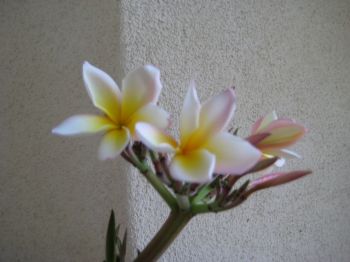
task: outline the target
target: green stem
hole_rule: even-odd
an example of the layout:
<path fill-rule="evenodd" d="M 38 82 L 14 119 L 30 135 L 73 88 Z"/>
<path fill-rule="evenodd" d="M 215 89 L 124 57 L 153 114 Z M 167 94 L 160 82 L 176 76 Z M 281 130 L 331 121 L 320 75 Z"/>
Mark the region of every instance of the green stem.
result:
<path fill-rule="evenodd" d="M 125 152 L 123 152 L 122 155 L 124 158 L 126 160 L 136 167 L 144 176 L 148 181 L 164 200 L 168 205 L 171 210 L 177 210 L 178 206 L 177 201 L 175 197 L 166 187 L 153 171 L 148 165 L 147 163 L 143 163 L 139 161 L 139 160 L 136 156 L 128 154 Z"/>
<path fill-rule="evenodd" d="M 193 213 L 197 214 L 211 212 L 210 208 L 208 204 L 192 204 L 191 209 Z"/>
<path fill-rule="evenodd" d="M 159 194 L 165 201 L 168 205 L 171 210 L 175 210 L 179 208 L 178 207 L 177 201 L 173 194 L 169 191 L 159 179 L 153 171 L 148 167 L 145 168 L 140 170 L 148 181 Z"/>
<path fill-rule="evenodd" d="M 187 224 L 193 216 L 192 212 L 186 211 L 172 211 L 167 219 L 161 228 L 158 232 L 141 253 L 137 257 L 134 262 L 155 261 L 159 258 L 175 239 L 181 231 Z"/>

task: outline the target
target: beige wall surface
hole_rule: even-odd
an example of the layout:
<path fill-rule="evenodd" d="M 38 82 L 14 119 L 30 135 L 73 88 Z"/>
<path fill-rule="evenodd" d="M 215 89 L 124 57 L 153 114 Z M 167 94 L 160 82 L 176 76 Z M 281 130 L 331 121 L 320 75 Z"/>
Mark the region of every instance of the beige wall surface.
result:
<path fill-rule="evenodd" d="M 178 115 L 190 80 L 195 80 L 202 100 L 233 84 L 237 87 L 238 105 L 233 126 L 241 126 L 241 135 L 247 135 L 251 125 L 257 117 L 274 109 L 282 116 L 288 116 L 298 120 L 308 126 L 309 134 L 294 149 L 303 155 L 303 160 L 288 161 L 285 170 L 312 168 L 315 174 L 298 182 L 257 194 L 237 209 L 222 213 L 195 217 L 161 259 L 161 261 L 350 261 L 350 156 L 350 1 L 329 1 L 125 1 L 104 0 L 100 1 L 1 1 L 0 2 L 0 87 L 0 171 L 0 261 L 102 261 L 104 252 L 104 237 L 109 210 L 114 207 L 120 220 L 131 232 L 130 253 L 142 248 L 161 225 L 169 210 L 156 194 L 136 172 L 120 160 L 105 162 L 98 161 L 96 152 L 100 137 L 96 136 L 69 139 L 51 136 L 50 129 L 71 114 L 95 112 L 84 89 L 81 77 L 81 66 L 84 59 L 102 68 L 120 82 L 125 72 L 145 63 L 152 63 L 160 68 L 164 88 L 160 102 L 162 106 L 173 113 L 172 133 L 176 134 Z"/>
<path fill-rule="evenodd" d="M 128 167 L 120 161 L 102 163 L 97 158 L 97 147 L 100 137 L 96 136 L 76 138 L 66 138 L 56 137 L 51 134 L 51 129 L 61 121 L 72 114 L 96 112 L 89 99 L 82 81 L 81 68 L 83 61 L 87 60 L 103 68 L 118 80 L 123 76 L 119 46 L 119 8 L 115 1 L 67 1 L 37 1 L 0 1 L 0 55 L 1 59 L 0 72 L 0 112 L 1 116 L 0 153 L 0 261 L 101 261 L 104 257 L 104 246 L 105 232 L 111 207 L 116 209 L 118 218 L 126 221 L 128 210 L 126 200 L 126 175 Z"/>

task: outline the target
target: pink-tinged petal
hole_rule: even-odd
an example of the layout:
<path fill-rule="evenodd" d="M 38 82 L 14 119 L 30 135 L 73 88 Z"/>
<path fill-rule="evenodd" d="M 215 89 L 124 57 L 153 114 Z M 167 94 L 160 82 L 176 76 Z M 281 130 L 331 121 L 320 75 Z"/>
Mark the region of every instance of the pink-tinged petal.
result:
<path fill-rule="evenodd" d="M 181 144 L 186 144 L 188 140 L 191 135 L 196 129 L 198 127 L 199 121 L 200 104 L 195 87 L 193 82 L 192 82 L 190 87 L 189 88 L 185 98 L 181 114 L 180 121 L 180 136 Z"/>
<path fill-rule="evenodd" d="M 98 154 L 100 159 L 102 160 L 113 159 L 117 157 L 125 148 L 128 144 L 130 139 L 129 131 L 125 128 L 121 128 L 119 129 L 115 129 L 111 131 L 108 132 L 102 139 L 99 149 Z"/>
<path fill-rule="evenodd" d="M 173 178 L 179 181 L 197 183 L 203 183 L 208 182 L 212 179 L 215 165 L 215 156 L 207 151 L 205 150 L 197 150 L 184 154 L 176 154 L 173 158 L 170 165 L 170 172 Z"/>
<path fill-rule="evenodd" d="M 299 154 L 293 151 L 285 149 L 268 149 L 264 150 L 264 154 L 265 153 L 272 156 L 277 156 L 282 158 L 291 159 L 295 158 L 299 159 L 303 158 Z"/>
<path fill-rule="evenodd" d="M 275 111 L 272 111 L 264 117 L 260 118 L 253 126 L 252 128 L 252 132 L 253 134 L 259 132 L 265 128 L 274 121 L 278 119 L 277 115 Z"/>
<path fill-rule="evenodd" d="M 175 152 L 177 145 L 176 141 L 171 137 L 164 133 L 159 129 L 147 123 L 141 122 L 140 122 L 136 124 L 136 129 L 135 127 L 137 137 L 148 147 L 153 150 L 157 152 L 166 152 L 171 153 Z"/>
<path fill-rule="evenodd" d="M 305 127 L 301 125 L 288 120 L 277 120 L 264 129 L 264 132 L 269 132 L 270 136 L 260 142 L 257 147 L 261 149 L 264 148 L 282 148 L 290 146 L 296 142 L 304 135 L 306 131 Z"/>
<path fill-rule="evenodd" d="M 162 85 L 160 81 L 160 71 L 155 67 L 151 65 L 146 65 L 135 70 L 128 74 L 124 79 L 122 85 L 122 120 L 128 119 L 131 115 L 144 106 L 149 103 L 156 103 L 159 97 L 160 92 L 162 88 Z"/>
<path fill-rule="evenodd" d="M 209 138 L 219 132 L 225 128 L 233 116 L 235 108 L 235 94 L 233 89 L 229 88 L 218 95 L 212 98 L 203 104 L 200 111 L 199 122 L 199 126 L 195 133 L 191 137 L 186 147 L 190 149 L 194 149 L 199 147 L 204 142 Z"/>
<path fill-rule="evenodd" d="M 215 172 L 223 174 L 241 174 L 253 167 L 257 163 L 261 157 L 261 152 L 244 139 L 238 137 L 225 132 L 220 132 L 220 133 L 211 138 L 204 146 L 207 150 L 216 156 L 216 161 Z"/>
<path fill-rule="evenodd" d="M 294 126 L 299 128 L 306 132 L 306 128 L 300 124 L 299 124 L 294 121 L 290 119 L 279 119 L 275 121 L 274 121 L 267 126 L 267 127 L 263 129 L 263 132 L 269 132 L 279 128 L 294 127 Z"/>
<path fill-rule="evenodd" d="M 226 127 L 233 116 L 236 107 L 235 100 L 235 94 L 233 89 L 229 88 L 211 99 L 204 103 L 200 111 L 199 128 L 203 130 L 206 130 L 213 134 L 220 131 Z"/>
<path fill-rule="evenodd" d="M 312 171 L 308 170 L 302 170 L 300 171 L 296 171 L 285 173 L 274 173 L 267 175 L 264 176 L 252 182 L 249 186 L 245 194 L 246 197 L 250 195 L 252 193 L 256 191 L 283 184 L 287 183 L 305 176 L 312 173 Z"/>
<path fill-rule="evenodd" d="M 53 129 L 52 128 L 52 133 L 59 135 L 68 136 L 83 134 L 90 134 L 108 130 L 115 127 L 114 123 L 107 118 L 102 116 L 92 115 L 76 115 L 69 118 L 65 120 L 60 124 Z"/>
<path fill-rule="evenodd" d="M 263 140 L 269 136 L 270 136 L 270 133 L 259 133 L 252 135 L 245 139 L 253 145 L 257 145 L 258 144 Z"/>
<path fill-rule="evenodd" d="M 119 120 L 120 108 L 120 99 L 121 95 L 118 86 L 110 76 L 101 70 L 85 61 L 83 65 L 83 79 L 89 95 L 94 105 L 108 115 L 112 120 L 117 121 Z"/>
<path fill-rule="evenodd" d="M 130 120 L 127 124 L 127 126 L 133 138 L 136 138 L 135 129 L 135 125 L 139 122 L 145 122 L 150 124 L 160 129 L 164 129 L 169 126 L 170 121 L 169 118 L 170 118 L 169 113 L 154 104 L 147 104 L 147 105 L 143 107 L 137 111 L 131 116 Z"/>

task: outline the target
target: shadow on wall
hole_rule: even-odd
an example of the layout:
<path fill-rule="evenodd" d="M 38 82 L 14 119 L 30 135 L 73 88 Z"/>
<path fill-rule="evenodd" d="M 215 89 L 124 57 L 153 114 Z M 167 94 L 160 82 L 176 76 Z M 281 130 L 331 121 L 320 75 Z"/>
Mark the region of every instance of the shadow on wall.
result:
<path fill-rule="evenodd" d="M 124 74 L 119 49 L 119 2 L 110 0 L 98 5 L 93 1 L 78 2 L 74 1 L 48 2 L 44 1 L 26 2 L 11 1 L 1 4 L 0 13 L 1 21 L 0 32 L 3 45 L 0 49 L 0 55 L 4 63 L 0 65 L 0 80 L 1 84 L 0 109 L 2 131 L 0 135 L 0 167 L 1 171 L 0 194 L 0 261 L 103 261 L 105 237 L 110 210 L 113 208 L 120 223 L 127 225 L 128 216 L 127 191 L 127 176 L 130 168 L 121 159 L 103 162 L 97 159 L 97 150 L 101 137 L 100 135 L 76 138 L 54 137 L 50 130 L 61 121 L 74 114 L 96 113 L 83 84 L 80 67 L 85 59 L 106 71 L 120 84 Z"/>

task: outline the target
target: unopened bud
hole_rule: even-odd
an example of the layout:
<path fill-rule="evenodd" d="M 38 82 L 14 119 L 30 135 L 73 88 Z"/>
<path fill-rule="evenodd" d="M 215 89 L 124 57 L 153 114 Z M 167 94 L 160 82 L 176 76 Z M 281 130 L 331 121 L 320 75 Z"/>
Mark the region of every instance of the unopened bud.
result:
<path fill-rule="evenodd" d="M 284 173 L 274 173 L 261 177 L 252 182 L 244 194 L 247 198 L 250 194 L 256 191 L 264 189 L 275 186 L 281 185 L 287 183 L 305 176 L 312 173 L 312 171 L 310 170 L 303 170 L 299 171 L 295 171 Z"/>

